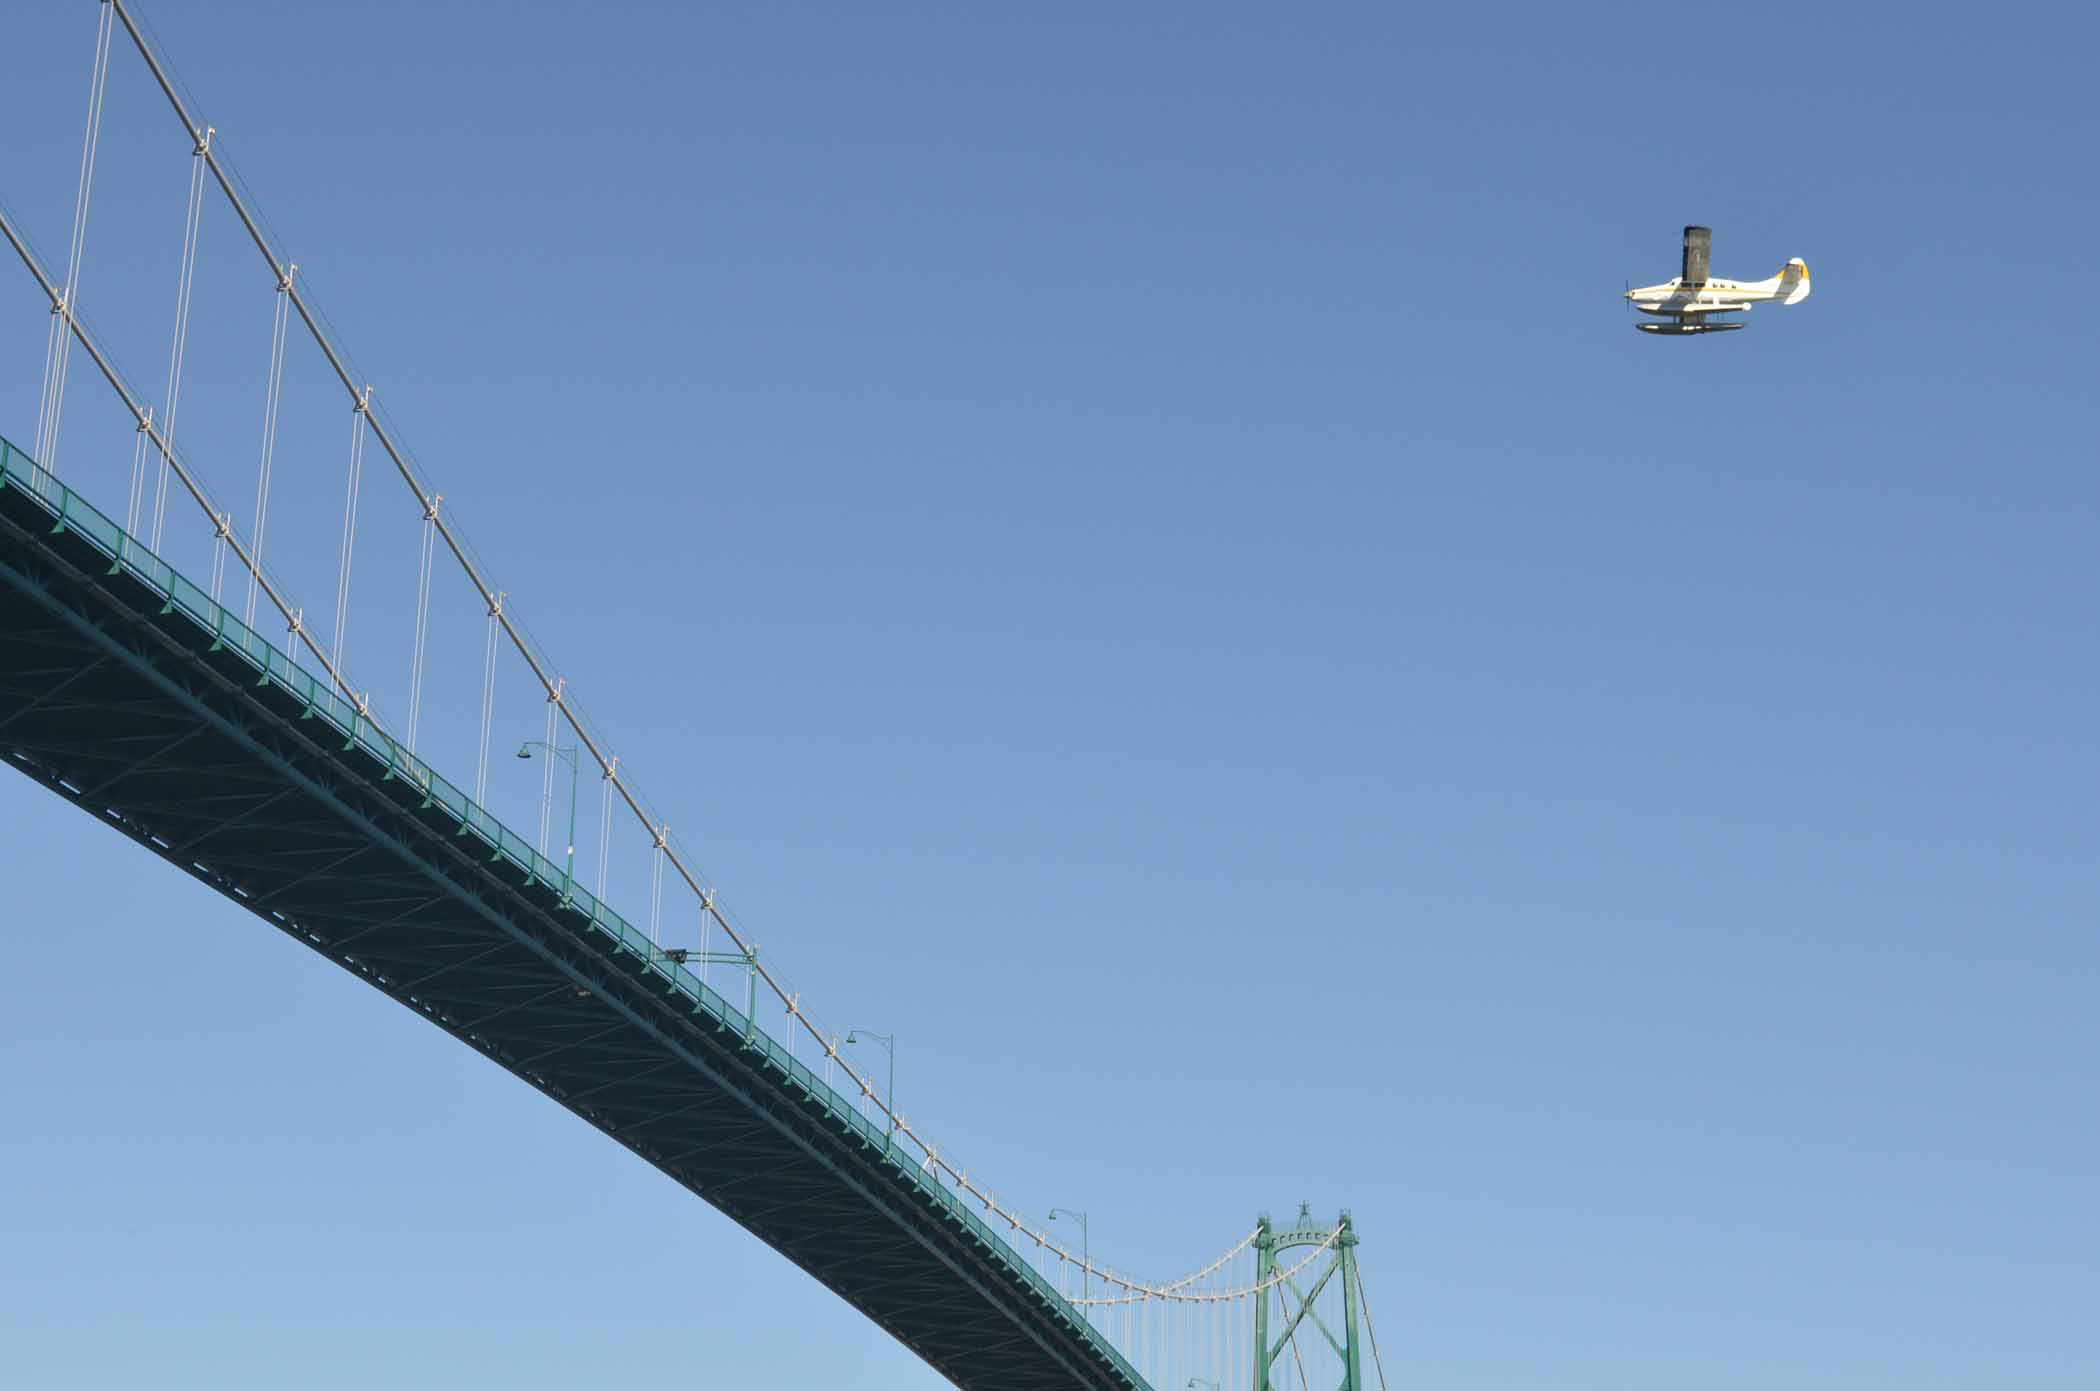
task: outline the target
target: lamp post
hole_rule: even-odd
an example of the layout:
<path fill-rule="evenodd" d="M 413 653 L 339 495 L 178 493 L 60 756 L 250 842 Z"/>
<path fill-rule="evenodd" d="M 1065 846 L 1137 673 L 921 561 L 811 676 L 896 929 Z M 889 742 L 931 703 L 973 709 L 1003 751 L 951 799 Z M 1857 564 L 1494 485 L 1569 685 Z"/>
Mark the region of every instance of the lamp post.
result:
<path fill-rule="evenodd" d="M 1083 1300 L 1090 1297 L 1090 1258 L 1088 1217 L 1086 1213 L 1074 1210 L 1053 1207 L 1048 1214 L 1048 1220 L 1054 1221 L 1062 1217 L 1076 1220 L 1082 1228 L 1082 1254 Z"/>
<path fill-rule="evenodd" d="M 532 749 L 539 748 L 569 764 L 572 773 L 569 804 L 569 824 L 566 855 L 566 864 L 562 895 L 565 904 L 573 886 L 576 835 L 575 830 L 579 763 L 575 746 L 565 748 L 539 740 L 528 740 L 521 743 L 516 757 L 524 761 L 533 758 Z"/>
<path fill-rule="evenodd" d="M 885 1095 L 885 1107 L 889 1122 L 885 1138 L 885 1157 L 889 1156 L 893 1149 L 897 1123 L 894 1089 L 895 1071 L 895 1036 L 876 1033 L 867 1029 L 850 1030 L 845 1041 L 850 1045 L 859 1042 L 863 1037 L 882 1046 L 888 1057 L 888 1082 Z"/>

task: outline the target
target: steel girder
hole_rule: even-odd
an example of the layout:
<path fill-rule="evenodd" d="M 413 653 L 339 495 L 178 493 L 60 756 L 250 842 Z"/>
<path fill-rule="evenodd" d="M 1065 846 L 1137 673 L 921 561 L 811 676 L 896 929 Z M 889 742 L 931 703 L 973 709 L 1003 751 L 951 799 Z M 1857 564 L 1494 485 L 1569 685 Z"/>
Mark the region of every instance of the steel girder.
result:
<path fill-rule="evenodd" d="M 717 1017 L 695 1010 L 632 953 L 594 933 L 551 883 L 525 882 L 479 854 L 456 820 L 359 748 L 344 749 L 294 693 L 256 677 L 256 668 L 82 536 L 57 525 L 53 504 L 0 477 L 0 759 L 511 1071 L 717 1207 L 892 1334 L 957 1386 L 976 1391 L 1140 1391 L 1144 1384 L 1005 1245 L 985 1239 L 837 1109 Z"/>

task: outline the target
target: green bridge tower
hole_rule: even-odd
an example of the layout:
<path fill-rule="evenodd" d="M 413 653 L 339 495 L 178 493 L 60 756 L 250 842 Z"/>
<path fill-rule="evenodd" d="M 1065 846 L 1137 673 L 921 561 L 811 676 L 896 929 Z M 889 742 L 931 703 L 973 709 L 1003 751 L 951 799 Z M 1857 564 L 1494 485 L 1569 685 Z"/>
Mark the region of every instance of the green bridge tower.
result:
<path fill-rule="evenodd" d="M 1345 1209 L 1335 1225 L 1318 1224 L 1311 1216 L 1309 1205 L 1302 1204 L 1293 1227 L 1277 1231 L 1266 1213 L 1260 1218 L 1254 1244 L 1257 1255 L 1257 1285 L 1263 1292 L 1255 1299 L 1253 1344 L 1255 1351 L 1251 1391 L 1275 1391 L 1282 1384 L 1276 1373 L 1280 1361 L 1288 1355 L 1295 1356 L 1294 1339 L 1306 1324 L 1330 1345 L 1345 1370 L 1336 1391 L 1364 1391 L 1358 1308 L 1359 1293 L 1352 1217 Z M 1314 1308 L 1324 1290 L 1339 1277 L 1340 1286 L 1339 1333 Z M 1331 1248 L 1330 1253 L 1305 1268 L 1285 1274 L 1290 1265 L 1277 1259 L 1282 1252 L 1303 1247 Z M 1281 1322 L 1271 1330 L 1271 1298 Z"/>

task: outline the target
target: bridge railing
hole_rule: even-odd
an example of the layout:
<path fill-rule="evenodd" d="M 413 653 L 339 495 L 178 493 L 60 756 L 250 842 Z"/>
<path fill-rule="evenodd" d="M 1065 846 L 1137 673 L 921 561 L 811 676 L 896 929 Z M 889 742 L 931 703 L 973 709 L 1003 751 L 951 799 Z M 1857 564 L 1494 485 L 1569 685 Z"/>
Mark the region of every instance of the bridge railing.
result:
<path fill-rule="evenodd" d="M 360 750 L 382 769 L 381 781 L 403 780 L 423 795 L 425 809 L 440 808 L 458 824 L 457 835 L 472 837 L 486 847 L 491 862 L 505 862 L 532 881 L 563 892 L 563 906 L 677 995 L 742 1039 L 783 1081 L 826 1110 L 829 1117 L 870 1149 L 888 1149 L 887 1162 L 933 1204 L 951 1215 L 1024 1285 L 1140 1388 L 1147 1384 L 1117 1348 L 982 1216 L 970 1208 L 966 1195 L 944 1184 L 931 1155 L 914 1165 L 885 1123 L 879 1125 L 767 1030 L 752 1011 L 740 1007 L 666 953 L 649 935 L 573 881 L 573 877 L 385 731 L 370 713 L 302 666 L 290 652 L 255 630 L 1 436 L 0 489 L 16 488 L 33 497 L 52 517 L 52 532 L 76 534 L 110 562 L 108 574 L 129 573 L 162 599 L 162 615 L 181 614 L 211 639 L 211 651 L 231 651 L 255 670 L 258 685 L 274 684 L 303 702 L 306 717 L 317 718 L 343 738 L 342 752 Z"/>

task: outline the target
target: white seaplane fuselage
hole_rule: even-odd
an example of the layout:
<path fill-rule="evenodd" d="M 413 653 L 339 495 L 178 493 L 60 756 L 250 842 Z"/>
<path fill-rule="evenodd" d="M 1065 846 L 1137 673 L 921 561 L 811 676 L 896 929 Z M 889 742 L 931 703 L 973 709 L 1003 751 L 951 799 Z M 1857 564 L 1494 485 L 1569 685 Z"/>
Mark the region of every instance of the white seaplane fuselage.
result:
<path fill-rule="evenodd" d="M 1626 297 L 1637 310 L 1654 315 L 1668 316 L 1749 311 L 1755 304 L 1775 300 L 1784 305 L 1796 305 L 1810 296 L 1810 277 L 1805 261 L 1795 257 L 1777 275 L 1758 282 L 1743 282 L 1714 278 L 1698 284 L 1685 285 L 1680 276 L 1662 284 L 1627 290 Z"/>

